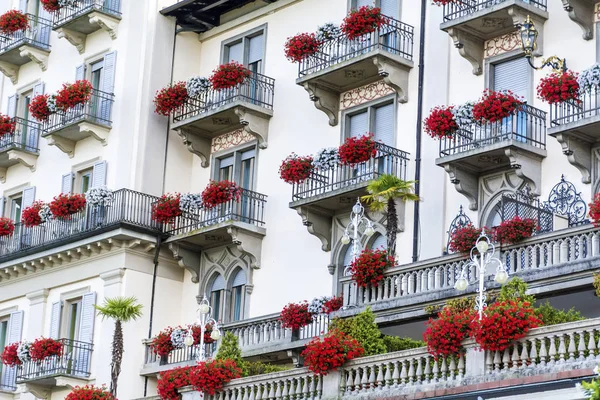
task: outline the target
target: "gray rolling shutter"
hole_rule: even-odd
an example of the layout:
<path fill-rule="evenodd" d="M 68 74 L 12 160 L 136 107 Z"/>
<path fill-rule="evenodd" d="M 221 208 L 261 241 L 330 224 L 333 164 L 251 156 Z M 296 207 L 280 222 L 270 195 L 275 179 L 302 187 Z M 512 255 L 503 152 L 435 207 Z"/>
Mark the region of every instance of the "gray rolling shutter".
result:
<path fill-rule="evenodd" d="M 375 140 L 383 143 L 390 146 L 394 146 L 394 103 L 379 107 L 375 109 L 375 129 L 374 136 Z"/>
<path fill-rule="evenodd" d="M 356 3 L 356 9 L 358 9 L 364 6 L 373 6 L 375 2 L 373 1 L 375 0 L 356 0 L 355 5 Z"/>
<path fill-rule="evenodd" d="M 386 236 L 379 234 L 378 234 L 373 242 L 370 247 L 373 250 L 382 249 L 386 249 L 387 247 L 387 240 Z"/>
<path fill-rule="evenodd" d="M 232 283 L 232 287 L 236 287 L 245 285 L 247 282 L 246 274 L 244 270 L 239 270 L 235 276 L 233 281 Z"/>
<path fill-rule="evenodd" d="M 80 346 L 73 349 L 75 353 L 73 356 L 76 361 L 75 371 L 79 375 L 87 375 L 90 369 L 91 355 L 91 346 L 85 345 L 93 343 L 93 336 L 95 317 L 96 292 L 92 292 L 84 295 L 83 294 L 81 306 L 82 307 L 80 319 L 79 334 L 78 340 L 81 342 Z"/>
<path fill-rule="evenodd" d="M 7 115 L 12 118 L 16 116 L 17 102 L 18 95 L 14 93 L 14 95 L 8 97 L 7 106 Z"/>
<path fill-rule="evenodd" d="M 75 79 L 77 80 L 81 80 L 85 79 L 85 74 L 86 68 L 85 64 L 83 64 L 76 67 L 76 74 Z"/>
<path fill-rule="evenodd" d="M 101 161 L 94 164 L 93 168 L 92 179 L 92 188 L 105 186 L 106 182 L 107 162 L 105 161 Z"/>
<path fill-rule="evenodd" d="M 73 178 L 73 173 L 71 172 L 62 176 L 61 193 L 70 193 L 72 192 Z"/>
<path fill-rule="evenodd" d="M 350 265 L 352 261 L 352 241 L 348 246 L 344 254 L 343 265 L 345 267 Z"/>
<path fill-rule="evenodd" d="M 263 60 L 264 54 L 263 48 L 264 40 L 264 35 L 260 33 L 260 35 L 249 38 L 249 49 L 248 64 L 251 64 L 255 62 Z"/>
<path fill-rule="evenodd" d="M 382 14 L 395 19 L 398 20 L 399 18 L 399 7 L 398 0 L 380 0 L 380 4 L 381 12 Z"/>
<path fill-rule="evenodd" d="M 348 131 L 350 137 L 359 137 L 364 135 L 368 132 L 369 128 L 368 119 L 368 115 L 367 111 L 361 112 L 363 113 L 352 115 L 349 119 L 349 127 Z"/>
<path fill-rule="evenodd" d="M 100 117 L 102 121 L 107 124 L 111 121 L 112 99 L 109 95 L 114 93 L 114 86 L 116 66 L 116 60 L 117 52 L 115 51 L 106 54 L 104 57 L 104 62 L 102 74 L 103 74 L 99 90 L 103 92 L 100 102 Z"/>
<path fill-rule="evenodd" d="M 531 92 L 530 88 L 532 83 L 530 77 L 530 67 L 526 58 L 524 57 L 519 58 L 500 63 L 494 66 L 494 90 L 498 91 L 503 90 L 509 90 L 521 97 L 526 101 L 532 100 L 529 97 Z"/>
<path fill-rule="evenodd" d="M 214 281 L 213 282 L 211 289 L 211 292 L 213 292 L 226 289 L 225 288 L 225 281 L 222 275 L 218 274 Z"/>
<path fill-rule="evenodd" d="M 235 61 L 243 64 L 244 60 L 243 48 L 243 42 L 238 42 L 240 43 L 233 44 L 228 46 L 228 59 L 224 61 L 227 63 L 233 61 Z"/>
<path fill-rule="evenodd" d="M 29 126 L 27 138 L 27 146 L 33 150 L 38 148 L 39 138 L 39 134 L 40 134 L 38 122 L 32 117 L 30 117 L 29 121 L 33 122 Z M 45 88 L 44 82 L 39 82 L 34 86 L 32 94 L 33 98 L 39 95 L 44 94 Z"/>
<path fill-rule="evenodd" d="M 60 328 L 62 309 L 62 303 L 63 302 L 59 301 L 52 304 L 51 313 L 50 329 L 49 336 L 54 339 L 59 339 L 60 332 Z"/>
<path fill-rule="evenodd" d="M 23 190 L 22 199 L 22 208 L 24 209 L 31 206 L 33 203 L 35 199 L 36 188 L 37 187 L 34 186 L 26 188 Z"/>
<path fill-rule="evenodd" d="M 19 10 L 23 12 L 23 13 L 27 13 L 27 7 L 28 1 L 26 0 L 19 0 Z"/>
<path fill-rule="evenodd" d="M 4 207 L 6 199 L 5 197 L 0 197 L 0 217 L 4 216 Z"/>
<path fill-rule="evenodd" d="M 39 16 L 41 24 L 38 24 L 38 36 L 37 40 L 45 46 L 49 45 L 50 39 L 50 35 L 52 28 L 53 15 L 47 11 L 40 5 L 39 10 Z"/>
<path fill-rule="evenodd" d="M 8 325 L 7 344 L 10 344 L 18 342 L 21 340 L 23 320 L 24 318 L 24 311 L 17 311 L 10 314 L 9 324 Z M 12 367 L 4 366 L 6 369 L 4 374 L 2 378 L 2 385 L 8 387 L 14 387 L 16 384 L 16 379 L 17 367 Z"/>

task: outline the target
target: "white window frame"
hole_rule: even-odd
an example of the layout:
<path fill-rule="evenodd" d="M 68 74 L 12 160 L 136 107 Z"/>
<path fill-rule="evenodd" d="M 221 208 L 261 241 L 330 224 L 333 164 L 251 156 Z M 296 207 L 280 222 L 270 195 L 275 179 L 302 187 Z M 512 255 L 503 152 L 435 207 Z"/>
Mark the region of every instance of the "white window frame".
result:
<path fill-rule="evenodd" d="M 342 126 L 341 143 L 343 143 L 346 138 L 350 137 L 350 117 L 354 115 L 362 113 L 367 109 L 368 117 L 368 132 L 374 133 L 375 117 L 375 109 L 389 104 L 393 104 L 393 128 L 394 132 L 393 139 L 393 143 L 386 143 L 386 145 L 396 148 L 397 136 L 397 121 L 398 113 L 395 95 L 389 95 L 359 105 L 348 109 L 344 110 L 342 114 Z"/>
<path fill-rule="evenodd" d="M 263 49 L 262 62 L 258 73 L 263 75 L 266 63 L 267 28 L 266 24 L 260 26 L 228 39 L 222 42 L 221 47 L 221 54 L 220 59 L 223 64 L 229 62 L 229 46 L 242 42 L 244 43 L 243 48 L 243 56 L 244 62 L 242 63 L 246 66 L 248 65 L 249 39 L 256 36 L 263 35 Z"/>

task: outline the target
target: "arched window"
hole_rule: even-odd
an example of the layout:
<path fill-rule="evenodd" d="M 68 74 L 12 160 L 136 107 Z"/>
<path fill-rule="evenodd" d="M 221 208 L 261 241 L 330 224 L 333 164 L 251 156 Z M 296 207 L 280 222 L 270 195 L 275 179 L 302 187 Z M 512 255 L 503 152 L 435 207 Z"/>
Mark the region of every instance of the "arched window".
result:
<path fill-rule="evenodd" d="M 231 292 L 231 321 L 238 321 L 244 318 L 245 298 L 245 290 L 247 279 L 245 271 L 241 269 L 239 269 L 233 278 Z"/>
<path fill-rule="evenodd" d="M 383 249 L 387 249 L 387 240 L 386 236 L 379 234 L 377 234 L 371 244 L 370 247 L 371 250 Z"/>
<path fill-rule="evenodd" d="M 225 284 L 225 280 L 221 274 L 216 274 L 213 279 L 212 284 L 210 287 L 210 302 L 213 309 L 213 318 L 219 321 L 223 320 L 222 316 L 224 299 Z"/>
<path fill-rule="evenodd" d="M 500 200 L 496 205 L 492 207 L 485 221 L 485 225 L 486 227 L 491 228 L 499 226 L 503 221 L 502 220 L 502 208 Z"/>

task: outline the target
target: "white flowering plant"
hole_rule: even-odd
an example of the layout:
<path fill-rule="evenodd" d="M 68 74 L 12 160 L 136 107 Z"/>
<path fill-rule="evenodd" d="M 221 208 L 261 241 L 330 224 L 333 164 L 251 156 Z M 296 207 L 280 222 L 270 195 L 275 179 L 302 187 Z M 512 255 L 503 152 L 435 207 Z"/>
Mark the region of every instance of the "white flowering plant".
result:
<path fill-rule="evenodd" d="M 189 97 L 196 97 L 206 90 L 210 87 L 210 81 L 204 77 L 195 76 L 190 78 L 186 82 L 186 88 Z"/>
<path fill-rule="evenodd" d="M 325 303 L 332 299 L 332 296 L 323 296 L 315 298 L 309 303 L 308 310 L 312 315 L 322 314 L 326 312 L 325 307 L 324 308 Z"/>
<path fill-rule="evenodd" d="M 20 342 L 17 348 L 17 356 L 21 362 L 25 363 L 31 360 L 30 351 L 31 343 L 26 341 Z"/>
<path fill-rule="evenodd" d="M 58 0 L 58 4 L 60 8 L 68 6 L 74 7 L 75 6 L 79 0 Z"/>
<path fill-rule="evenodd" d="M 591 67 L 581 72 L 578 77 L 578 81 L 581 93 L 589 93 L 593 91 L 600 91 L 600 64 L 596 64 Z"/>
<path fill-rule="evenodd" d="M 593 371 L 596 375 L 596 379 L 594 379 L 590 382 L 584 381 L 583 380 L 581 384 L 577 384 L 576 387 L 582 391 L 588 400 L 600 400 L 600 371 L 599 366 L 596 366 Z"/>
<path fill-rule="evenodd" d="M 39 214 L 42 223 L 49 221 L 53 219 L 53 215 L 50 209 L 48 204 L 43 204 L 38 214 Z"/>
<path fill-rule="evenodd" d="M 47 100 L 47 106 L 50 113 L 55 113 L 59 111 L 59 109 L 56 103 L 56 96 L 54 95 L 50 95 Z"/>
<path fill-rule="evenodd" d="M 318 27 L 316 34 L 317 40 L 321 42 L 332 39 L 342 34 L 340 27 L 332 23 L 327 23 Z"/>
<path fill-rule="evenodd" d="M 200 210 L 202 207 L 202 199 L 201 194 L 189 193 L 180 195 L 180 210 L 188 212 L 194 212 Z"/>
<path fill-rule="evenodd" d="M 105 187 L 96 187 L 89 190 L 85 195 L 87 204 L 91 206 L 110 206 L 114 200 L 113 192 Z"/>
<path fill-rule="evenodd" d="M 474 102 L 467 102 L 451 109 L 455 120 L 459 127 L 463 128 L 470 125 L 474 122 L 473 116 L 473 112 Z"/>
<path fill-rule="evenodd" d="M 184 346 L 184 342 L 187 335 L 187 329 L 184 329 L 180 327 L 179 327 L 172 329 L 171 336 L 171 342 L 174 348 L 183 348 Z"/>
<path fill-rule="evenodd" d="M 328 170 L 336 168 L 340 164 L 340 160 L 338 148 L 325 148 L 318 151 L 313 158 L 313 167 L 317 169 L 324 170 Z"/>

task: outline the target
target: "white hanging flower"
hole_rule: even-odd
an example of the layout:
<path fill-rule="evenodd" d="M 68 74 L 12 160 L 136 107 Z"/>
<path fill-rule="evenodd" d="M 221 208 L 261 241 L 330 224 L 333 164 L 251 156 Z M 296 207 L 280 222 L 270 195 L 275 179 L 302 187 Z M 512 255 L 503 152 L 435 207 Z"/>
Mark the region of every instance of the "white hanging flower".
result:
<path fill-rule="evenodd" d="M 91 206 L 109 206 L 113 203 L 114 197 L 113 192 L 105 187 L 96 187 L 89 190 L 85 195 L 87 204 Z"/>
<path fill-rule="evenodd" d="M 51 113 L 55 113 L 59 111 L 59 109 L 56 103 L 56 96 L 54 95 L 50 95 L 47 100 L 47 106 L 50 112 Z"/>
<path fill-rule="evenodd" d="M 31 360 L 30 351 L 31 343 L 26 341 L 22 342 L 21 342 L 17 348 L 17 356 L 22 363 L 27 362 Z"/>
<path fill-rule="evenodd" d="M 190 193 L 180 195 L 180 208 L 182 211 L 193 212 L 200 210 L 202 207 L 202 198 L 200 194 Z"/>
<path fill-rule="evenodd" d="M 470 125 L 474 123 L 473 116 L 473 112 L 474 102 L 467 102 L 463 104 L 452 108 L 452 112 L 456 121 L 460 128 L 463 128 Z"/>
<path fill-rule="evenodd" d="M 309 304 L 308 309 L 309 313 L 310 313 L 314 315 L 318 314 L 322 314 L 325 312 L 324 308 L 324 304 L 328 301 L 332 299 L 332 296 L 322 296 L 320 297 L 314 298 Z"/>
<path fill-rule="evenodd" d="M 43 205 L 38 213 L 41 219 L 42 224 L 43 223 L 51 220 L 54 218 L 48 204 L 43 204 Z"/>
<path fill-rule="evenodd" d="M 171 341 L 174 348 L 183 348 L 184 346 L 184 342 L 187 335 L 187 330 L 182 328 L 176 328 L 172 330 L 171 335 Z"/>
<path fill-rule="evenodd" d="M 313 158 L 313 164 L 314 168 L 322 170 L 327 170 L 336 168 L 340 162 L 338 148 L 325 148 L 318 151 Z"/>
<path fill-rule="evenodd" d="M 336 25 L 332 23 L 326 23 L 325 25 L 319 26 L 316 33 L 317 39 L 321 42 L 332 39 L 340 35 L 341 35 L 341 29 Z"/>
<path fill-rule="evenodd" d="M 578 81 L 580 88 L 580 93 L 589 93 L 595 90 L 595 91 L 600 92 L 600 64 L 595 64 L 595 65 L 581 72 L 578 77 Z"/>
<path fill-rule="evenodd" d="M 78 1 L 79 0 L 58 0 L 58 5 L 61 7 L 69 6 L 74 7 Z"/>
<path fill-rule="evenodd" d="M 190 78 L 186 81 L 186 88 L 189 97 L 196 97 L 206 90 L 210 87 L 210 83 L 208 79 L 204 77 L 195 76 Z"/>

